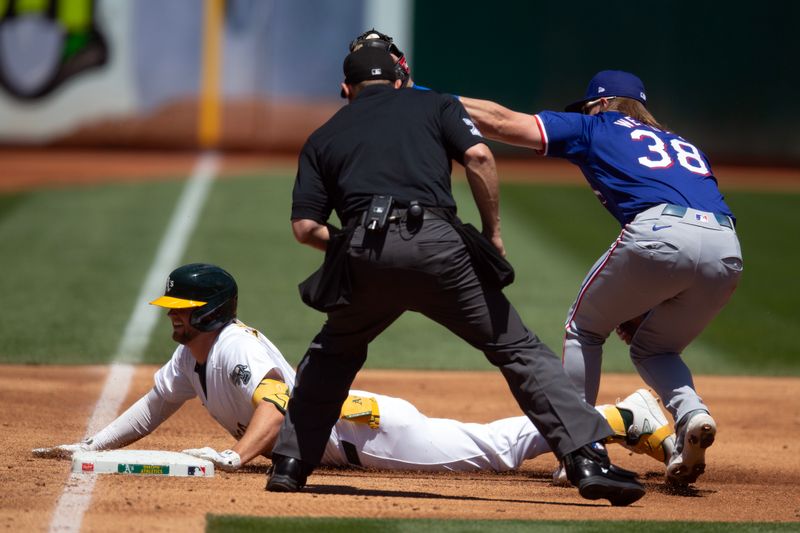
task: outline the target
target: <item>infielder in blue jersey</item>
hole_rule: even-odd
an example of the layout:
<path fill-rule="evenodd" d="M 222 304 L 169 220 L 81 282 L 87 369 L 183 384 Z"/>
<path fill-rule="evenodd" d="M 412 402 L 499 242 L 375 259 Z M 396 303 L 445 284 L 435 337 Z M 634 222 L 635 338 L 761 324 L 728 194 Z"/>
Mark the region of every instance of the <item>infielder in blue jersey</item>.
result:
<path fill-rule="evenodd" d="M 661 126 L 646 108 L 647 98 L 642 81 L 632 74 L 620 71 L 601 71 L 591 81 L 584 97 L 568 106 L 565 112 L 544 111 L 534 115 L 518 113 L 490 101 L 460 98 L 472 119 L 486 137 L 536 150 L 543 155 L 564 158 L 578 166 L 598 198 L 623 227 L 621 233 L 589 271 L 567 316 L 563 358 L 565 369 L 588 403 L 595 404 L 599 389 L 603 343 L 614 330 L 630 345 L 630 357 L 643 380 L 656 391 L 676 421 L 676 451 L 667 461 L 667 481 L 680 485 L 692 484 L 705 469 L 705 451 L 714 441 L 717 426 L 694 386 L 692 375 L 680 354 L 695 339 L 727 303 L 742 273 L 742 257 L 733 215 L 720 192 L 708 159 L 694 144 Z"/>

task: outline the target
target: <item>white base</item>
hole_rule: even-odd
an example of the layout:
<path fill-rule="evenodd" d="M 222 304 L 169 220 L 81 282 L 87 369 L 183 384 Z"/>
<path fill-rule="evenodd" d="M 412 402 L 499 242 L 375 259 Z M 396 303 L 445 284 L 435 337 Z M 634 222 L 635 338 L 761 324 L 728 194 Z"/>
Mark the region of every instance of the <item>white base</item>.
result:
<path fill-rule="evenodd" d="M 185 454 L 177 452 L 150 450 L 110 450 L 108 451 L 83 451 L 73 454 L 71 472 L 76 473 L 102 474 L 109 473 L 120 474 L 151 475 L 175 477 L 214 477 L 214 466 L 212 462 Z"/>

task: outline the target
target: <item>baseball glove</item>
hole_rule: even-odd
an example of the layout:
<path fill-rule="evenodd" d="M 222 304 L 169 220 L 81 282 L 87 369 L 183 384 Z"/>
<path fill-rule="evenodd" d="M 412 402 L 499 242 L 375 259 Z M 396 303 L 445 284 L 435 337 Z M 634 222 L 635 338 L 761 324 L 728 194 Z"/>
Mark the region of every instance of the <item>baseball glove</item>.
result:
<path fill-rule="evenodd" d="M 616 332 L 619 338 L 628 345 L 630 345 L 635 334 L 646 316 L 646 314 L 634 318 L 622 323 L 616 327 Z"/>

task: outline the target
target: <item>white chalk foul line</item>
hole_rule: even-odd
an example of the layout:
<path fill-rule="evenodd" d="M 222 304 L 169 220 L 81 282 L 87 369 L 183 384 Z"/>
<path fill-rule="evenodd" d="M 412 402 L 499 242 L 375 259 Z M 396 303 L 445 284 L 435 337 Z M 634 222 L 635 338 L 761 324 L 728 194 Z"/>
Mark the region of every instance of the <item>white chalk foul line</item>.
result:
<path fill-rule="evenodd" d="M 166 275 L 176 266 L 183 256 L 188 240 L 195 225 L 219 166 L 219 155 L 209 151 L 200 157 L 183 191 L 153 262 L 136 299 L 133 310 L 117 349 L 101 395 L 88 422 L 85 437 L 92 436 L 113 420 L 126 396 L 132 379 L 135 363 L 140 362 L 161 310 L 146 303 L 162 293 Z M 80 530 L 83 516 L 91 500 L 96 475 L 71 474 L 55 509 L 50 527 L 51 532 L 76 532 Z"/>

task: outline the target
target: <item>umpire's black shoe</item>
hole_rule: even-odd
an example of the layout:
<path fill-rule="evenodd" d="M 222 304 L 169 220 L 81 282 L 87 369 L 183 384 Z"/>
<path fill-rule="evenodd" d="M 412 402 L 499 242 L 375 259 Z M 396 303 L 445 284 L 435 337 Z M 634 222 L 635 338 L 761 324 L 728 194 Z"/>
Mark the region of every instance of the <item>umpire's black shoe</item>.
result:
<path fill-rule="evenodd" d="M 302 461 L 298 459 L 277 454 L 272 454 L 272 466 L 267 475 L 267 479 L 266 490 L 276 492 L 294 492 L 298 491 L 305 486 L 307 477 L 313 469 Z"/>
<path fill-rule="evenodd" d="M 579 489 L 581 496 L 589 500 L 606 499 L 614 506 L 628 506 L 643 497 L 646 489 L 637 481 L 635 473 L 615 466 L 611 464 L 606 451 L 601 443 L 592 443 L 566 455 L 563 459 L 567 476 L 570 482 Z"/>

